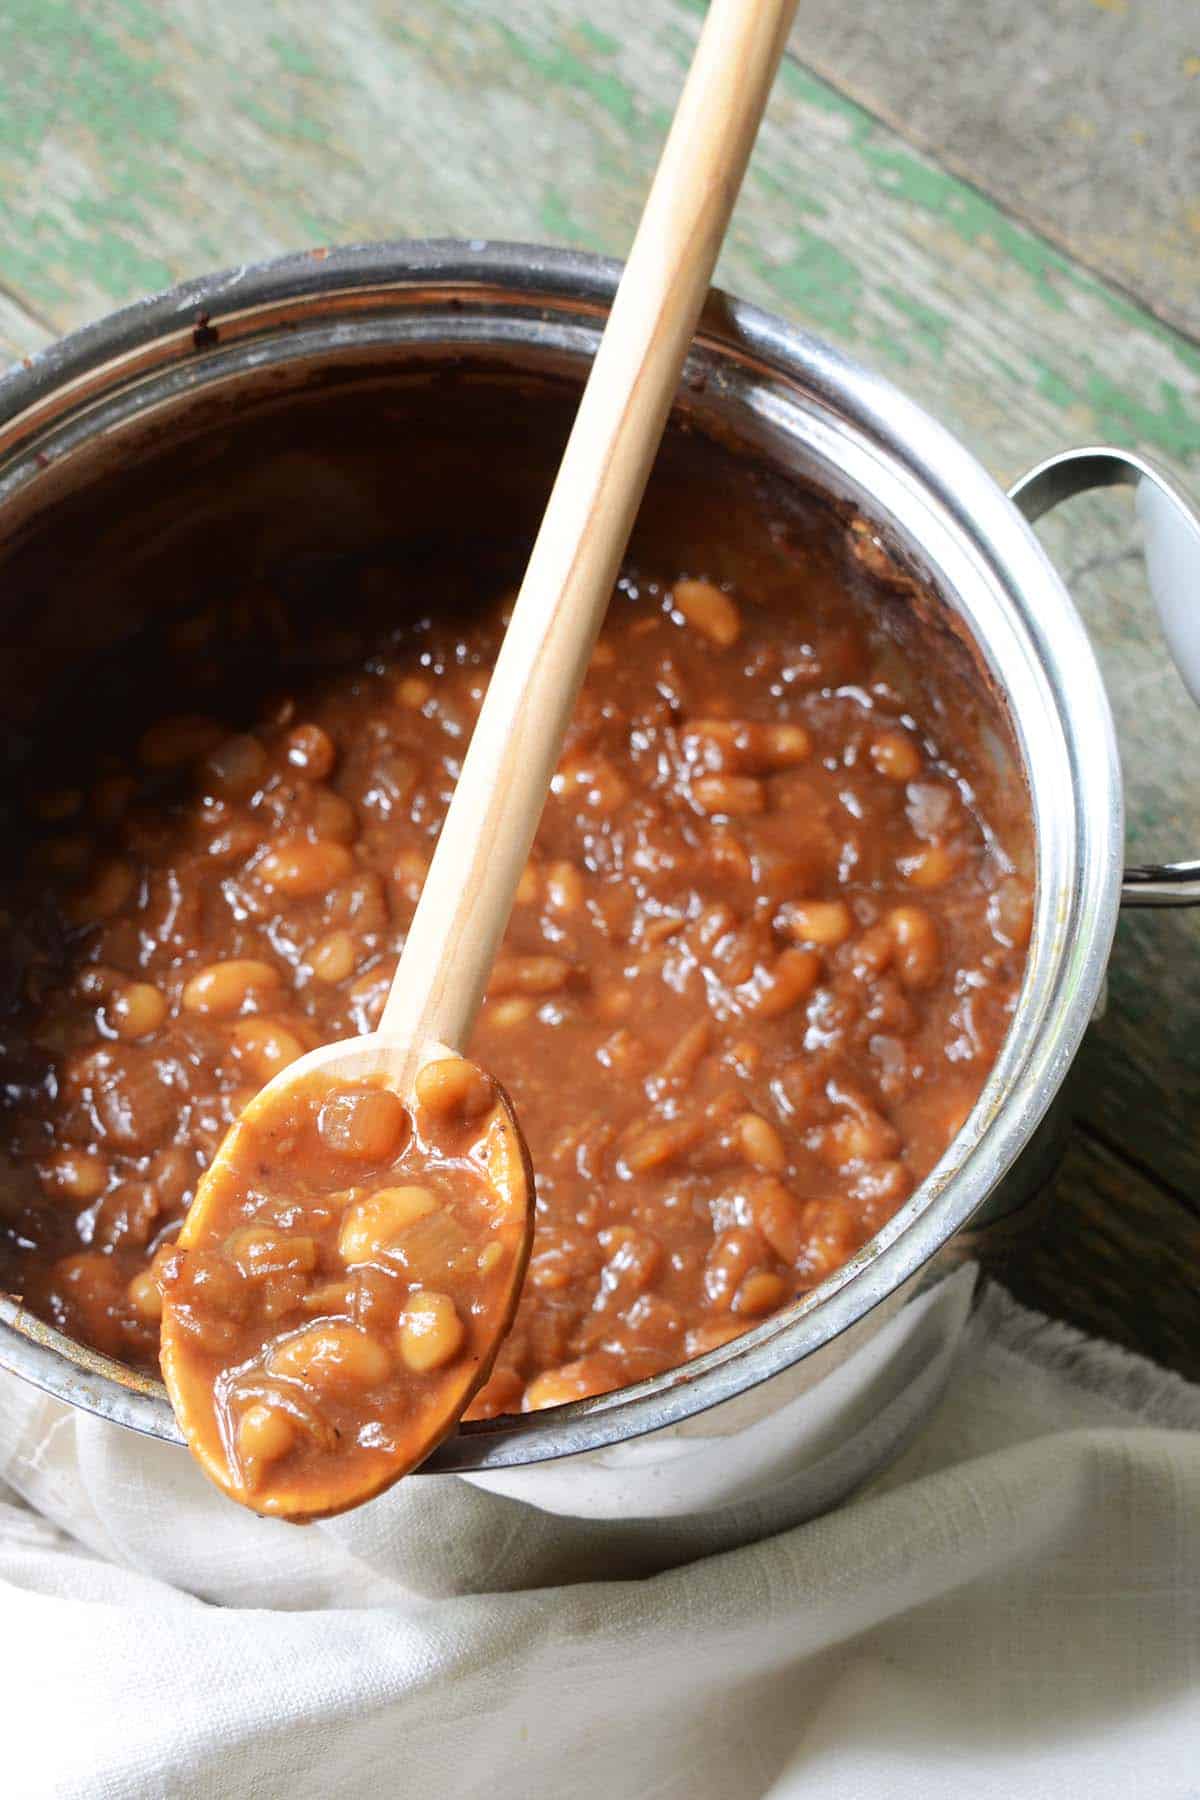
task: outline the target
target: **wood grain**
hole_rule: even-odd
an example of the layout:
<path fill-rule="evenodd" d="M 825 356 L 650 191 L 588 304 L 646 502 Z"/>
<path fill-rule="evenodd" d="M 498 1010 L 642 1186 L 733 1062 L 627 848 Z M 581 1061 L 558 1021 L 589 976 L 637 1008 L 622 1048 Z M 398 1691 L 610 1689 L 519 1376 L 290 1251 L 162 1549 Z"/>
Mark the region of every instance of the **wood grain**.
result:
<path fill-rule="evenodd" d="M 365 0 L 246 0 L 237 8 L 213 8 L 196 0 L 94 0 L 83 10 L 59 0 L 4 0 L 0 31 L 0 346 L 15 355 L 166 280 L 316 242 L 414 234 L 520 237 L 625 253 L 703 9 L 684 0 L 595 0 L 584 15 L 566 0 L 411 0 L 400 10 Z M 889 374 L 961 436 L 1002 481 L 1068 443 L 1110 438 L 1155 456 L 1186 485 L 1200 486 L 1200 350 L 798 63 L 785 60 L 717 274 L 726 286 L 815 331 Z M 1080 1104 L 1087 1124 L 1161 1200 L 1164 1224 L 1186 1217 L 1200 1186 L 1200 913 L 1123 921 L 1111 973 L 1109 1012 L 1084 1049 Z M 1089 624 L 1114 698 L 1125 754 L 1132 859 L 1168 856 L 1200 846 L 1200 719 L 1165 660 L 1143 593 L 1132 516 L 1122 495 L 1079 499 L 1043 529 Z M 1074 1207 L 1104 1215 L 1110 1199 L 1090 1189 L 1094 1160 L 1073 1160 L 1064 1179 Z M 1130 1262 L 1129 1305 L 1150 1322 L 1156 1297 L 1137 1260 Z M 1058 52 L 1067 64 L 1076 50 L 1068 32 Z M 1149 224 L 1137 241 L 1155 255 Z"/>

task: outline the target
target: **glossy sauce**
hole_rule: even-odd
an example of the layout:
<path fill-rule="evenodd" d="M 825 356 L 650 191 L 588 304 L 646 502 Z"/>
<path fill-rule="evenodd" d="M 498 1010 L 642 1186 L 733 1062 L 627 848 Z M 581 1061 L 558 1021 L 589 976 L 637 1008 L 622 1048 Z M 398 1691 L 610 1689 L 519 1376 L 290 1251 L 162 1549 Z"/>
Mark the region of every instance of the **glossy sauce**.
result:
<path fill-rule="evenodd" d="M 470 1052 L 510 1091 L 537 1171 L 537 1232 L 521 1306 L 476 1414 L 535 1408 L 635 1381 L 724 1342 L 817 1285 L 889 1219 L 939 1158 L 971 1109 L 1007 1029 L 1021 980 L 1031 917 L 1031 848 L 1025 796 L 995 772 L 992 710 L 957 665 L 909 667 L 887 622 L 847 598 L 848 569 L 874 576 L 875 541 L 857 529 L 840 557 L 812 564 L 785 595 L 630 574 L 614 597 Z M 153 723 L 98 771 L 95 757 L 35 798 L 34 888 L 17 891 L 13 1006 L 5 1025 L 8 1175 L 0 1273 L 43 1317 L 126 1362 L 155 1366 L 163 1274 L 194 1187 L 231 1121 L 260 1085 L 308 1047 L 371 1028 L 381 1007 L 503 628 L 503 603 L 471 621 L 425 617 L 387 635 L 369 660 L 269 701 L 257 718 L 186 717 Z"/>
<path fill-rule="evenodd" d="M 255 1100 L 226 1140 L 177 1247 L 158 1260 L 163 1299 L 162 1364 L 177 1416 L 200 1463 L 227 1493 L 258 1511 L 303 1519 L 328 1515 L 370 1498 L 422 1461 L 449 1430 L 487 1374 L 514 1311 L 528 1253 L 532 1220 L 525 1156 L 507 1108 L 492 1079 L 462 1058 L 444 1058 L 419 1071 L 412 1110 L 378 1075 L 351 1081 L 311 1073 Z"/>

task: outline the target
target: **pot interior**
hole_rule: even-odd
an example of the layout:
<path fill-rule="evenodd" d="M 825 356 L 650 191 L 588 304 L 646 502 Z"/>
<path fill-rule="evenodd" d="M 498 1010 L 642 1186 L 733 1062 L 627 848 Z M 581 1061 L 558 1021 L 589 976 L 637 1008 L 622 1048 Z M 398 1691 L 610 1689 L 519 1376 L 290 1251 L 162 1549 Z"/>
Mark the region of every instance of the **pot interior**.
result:
<path fill-rule="evenodd" d="M 164 712 L 205 711 L 219 692 L 226 715 L 253 717 L 261 698 L 328 666 L 354 662 L 389 621 L 432 609 L 469 611 L 518 580 L 571 422 L 583 365 L 579 350 L 508 345 L 464 352 L 430 344 L 295 355 L 266 367 L 251 362 L 207 383 L 124 395 L 119 417 L 72 420 L 72 436 L 11 499 L 0 576 L 6 650 L 0 669 L 6 747 L 0 796 L 10 854 L 20 856 L 26 793 L 78 777 Z M 780 455 L 760 412 L 731 406 L 704 379 L 687 390 L 665 436 L 629 555 L 645 571 L 694 571 L 785 606 L 815 567 L 837 566 L 850 605 L 871 611 L 897 646 L 893 679 L 923 717 L 937 717 L 954 693 L 957 718 L 969 718 L 971 760 L 990 771 L 989 817 L 1013 862 L 1028 870 L 1034 858 L 1023 757 L 985 647 L 975 643 L 956 596 L 938 583 L 912 533 L 814 455 Z M 788 1327 L 786 1314 L 657 1384 L 695 1383 L 720 1365 L 725 1392 L 738 1391 L 737 1362 Z M 154 1385 L 35 1326 L 35 1335 L 80 1367 L 154 1394 Z M 516 1440 L 532 1423 L 508 1420 L 467 1430 Z"/>

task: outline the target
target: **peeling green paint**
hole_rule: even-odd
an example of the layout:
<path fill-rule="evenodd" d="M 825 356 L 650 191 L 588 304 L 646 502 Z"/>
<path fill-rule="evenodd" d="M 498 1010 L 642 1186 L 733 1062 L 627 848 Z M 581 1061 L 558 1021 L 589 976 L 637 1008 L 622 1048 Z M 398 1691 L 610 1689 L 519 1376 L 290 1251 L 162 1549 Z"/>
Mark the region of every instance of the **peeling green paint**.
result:
<path fill-rule="evenodd" d="M 579 35 L 587 45 L 602 55 L 610 57 L 616 55 L 621 47 L 619 39 L 602 30 L 587 18 L 581 18 L 576 28 Z"/>
<path fill-rule="evenodd" d="M 317 78 L 326 75 L 327 71 L 317 59 L 303 41 L 295 37 L 274 33 L 268 37 L 267 42 L 274 51 L 280 66 L 287 74 L 304 78 Z"/>
<path fill-rule="evenodd" d="M 543 80 L 588 95 L 619 124 L 631 130 L 639 128 L 639 110 L 631 91 L 620 78 L 611 72 L 595 70 L 562 44 L 544 51 L 522 37 L 506 23 L 497 20 L 495 29 L 508 48 Z"/>
<path fill-rule="evenodd" d="M 934 359 L 940 359 L 945 351 L 951 330 L 951 321 L 936 309 L 889 285 L 880 290 L 882 294 L 910 325 L 914 333 Z"/>
<path fill-rule="evenodd" d="M 554 188 L 544 190 L 539 200 L 538 213 L 541 227 L 554 242 L 582 246 L 602 252 L 606 249 L 604 242 L 583 223 L 573 216 L 562 194 Z"/>
<path fill-rule="evenodd" d="M 704 0 L 657 0 L 639 40 L 617 0 L 581 13 L 560 0 L 412 0 L 400 17 L 370 0 L 347 0 L 339 35 L 330 34 L 319 0 L 251 1 L 210 30 L 177 1 L 6 0 L 0 20 L 0 153 L 7 178 L 0 190 L 0 279 L 22 302 L 65 320 L 133 294 L 204 266 L 316 240 L 481 227 L 498 235 L 537 235 L 621 255 L 668 121 L 668 107 L 695 40 Z M 897 137 L 896 133 L 788 56 L 725 253 L 724 280 L 810 327 L 909 375 L 907 384 L 936 408 L 940 368 L 956 369 L 962 328 L 952 296 L 993 287 L 1008 325 L 990 343 L 975 333 L 971 355 L 1015 394 L 1034 393 L 1077 431 L 1105 432 L 1175 457 L 1193 455 L 1200 440 L 1199 351 Z M 1099 307 L 1125 337 L 1110 368 L 1085 341 L 1067 346 L 1050 319 Z M 864 195 L 861 225 L 911 245 L 912 279 L 884 267 L 847 212 L 846 172 Z M 433 153 L 396 149 L 426 127 L 422 95 L 447 138 Z M 531 159 L 554 157 L 555 130 L 571 131 L 572 155 L 561 169 Z M 209 99 L 229 131 L 206 130 L 195 108 Z M 504 141 L 485 149 L 479 126 L 489 113 Z M 946 303 L 931 271 L 942 259 L 949 275 Z M 1025 301 L 1031 311 L 1028 346 L 1019 335 Z M 513 154 L 528 129 L 529 164 Z"/>
<path fill-rule="evenodd" d="M 762 257 L 754 258 L 757 271 L 776 294 L 798 307 L 809 321 L 850 341 L 855 337 L 858 305 L 862 289 L 862 275 L 855 265 L 833 242 L 803 228 L 793 228 L 789 234 L 795 246 L 794 254 L 784 263 L 773 263 Z"/>

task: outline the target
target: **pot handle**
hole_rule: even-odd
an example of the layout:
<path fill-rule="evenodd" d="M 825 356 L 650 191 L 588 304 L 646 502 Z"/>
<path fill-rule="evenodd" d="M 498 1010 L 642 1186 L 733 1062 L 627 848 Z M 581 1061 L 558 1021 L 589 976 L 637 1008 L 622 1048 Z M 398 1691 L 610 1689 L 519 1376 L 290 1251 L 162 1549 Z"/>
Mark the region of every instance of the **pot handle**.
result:
<path fill-rule="evenodd" d="M 1193 699 L 1200 705 L 1200 518 L 1185 495 L 1153 464 L 1135 453 L 1108 447 L 1086 447 L 1054 455 L 1027 473 L 1009 491 L 1009 496 L 1031 524 L 1057 505 L 1085 491 L 1103 487 L 1124 485 L 1133 487 L 1143 531 L 1147 577 L 1173 661 Z M 1200 859 L 1169 864 L 1126 867 L 1122 884 L 1122 905 L 1135 907 L 1200 905 Z"/>

